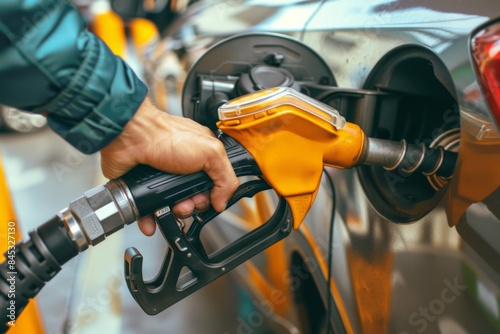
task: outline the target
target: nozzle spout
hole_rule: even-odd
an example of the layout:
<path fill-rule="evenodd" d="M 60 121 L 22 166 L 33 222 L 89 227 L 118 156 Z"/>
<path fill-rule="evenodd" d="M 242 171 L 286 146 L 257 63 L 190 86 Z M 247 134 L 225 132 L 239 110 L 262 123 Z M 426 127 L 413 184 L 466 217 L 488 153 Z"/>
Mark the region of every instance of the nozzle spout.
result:
<path fill-rule="evenodd" d="M 395 170 L 399 168 L 404 172 L 409 173 L 420 172 L 426 175 L 436 175 L 445 178 L 450 178 L 453 174 L 457 160 L 457 153 L 445 150 L 441 147 L 433 148 L 428 147 L 423 144 L 411 144 L 403 140 L 399 142 L 375 138 L 371 138 L 367 137 L 366 140 L 363 153 L 358 161 L 357 165 L 365 164 L 366 165 L 377 165 L 382 166 L 388 170 Z"/>

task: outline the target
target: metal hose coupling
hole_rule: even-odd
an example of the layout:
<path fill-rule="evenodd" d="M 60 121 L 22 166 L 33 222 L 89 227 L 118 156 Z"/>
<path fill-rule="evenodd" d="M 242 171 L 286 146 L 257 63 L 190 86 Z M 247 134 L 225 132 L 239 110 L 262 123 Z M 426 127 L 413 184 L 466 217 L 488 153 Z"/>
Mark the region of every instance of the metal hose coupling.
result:
<path fill-rule="evenodd" d="M 64 209 L 59 213 L 59 217 L 66 227 L 73 241 L 81 252 L 87 249 L 89 245 L 94 246 L 104 240 L 108 236 L 127 225 L 133 223 L 138 219 L 138 215 L 133 198 L 128 189 L 121 179 L 110 180 L 110 181 L 104 185 L 97 186 L 84 193 L 84 195 L 71 202 L 68 208 Z"/>
<path fill-rule="evenodd" d="M 430 148 L 423 144 L 415 144 L 407 143 L 406 139 L 399 142 L 388 140 L 367 137 L 365 143 L 363 152 L 357 164 L 374 165 L 381 166 L 390 171 L 397 169 L 409 174 L 420 172 L 426 176 L 435 175 L 446 179 L 450 178 L 453 174 L 457 160 L 457 153 L 445 150 L 439 146 L 435 148 Z"/>

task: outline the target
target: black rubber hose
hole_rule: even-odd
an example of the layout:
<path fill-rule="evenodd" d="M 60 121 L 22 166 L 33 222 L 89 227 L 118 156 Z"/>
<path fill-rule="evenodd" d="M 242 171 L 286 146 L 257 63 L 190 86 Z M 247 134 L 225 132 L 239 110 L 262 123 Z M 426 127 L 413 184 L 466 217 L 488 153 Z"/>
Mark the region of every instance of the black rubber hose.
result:
<path fill-rule="evenodd" d="M 56 216 L 39 227 L 29 232 L 29 239 L 22 241 L 11 247 L 5 252 L 5 261 L 0 264 L 0 314 L 2 321 L 0 325 L 0 333 L 6 332 L 19 316 L 26 306 L 29 300 L 37 295 L 46 282 L 50 281 L 60 270 L 62 265 L 77 255 L 78 251 L 59 217 Z"/>

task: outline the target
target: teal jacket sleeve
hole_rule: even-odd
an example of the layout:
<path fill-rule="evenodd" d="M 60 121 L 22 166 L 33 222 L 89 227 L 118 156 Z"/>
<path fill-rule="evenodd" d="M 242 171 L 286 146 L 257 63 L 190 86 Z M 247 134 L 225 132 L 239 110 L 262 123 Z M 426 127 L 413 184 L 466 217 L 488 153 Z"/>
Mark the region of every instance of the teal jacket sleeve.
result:
<path fill-rule="evenodd" d="M 33 112 L 46 114 L 51 128 L 80 151 L 88 154 L 96 152 L 105 146 L 117 136 L 132 117 L 147 94 L 147 88 L 121 58 L 115 56 L 101 40 L 86 30 L 86 26 L 78 11 L 74 6 L 63 0 L 1 0 L 0 5 L 0 103 Z"/>

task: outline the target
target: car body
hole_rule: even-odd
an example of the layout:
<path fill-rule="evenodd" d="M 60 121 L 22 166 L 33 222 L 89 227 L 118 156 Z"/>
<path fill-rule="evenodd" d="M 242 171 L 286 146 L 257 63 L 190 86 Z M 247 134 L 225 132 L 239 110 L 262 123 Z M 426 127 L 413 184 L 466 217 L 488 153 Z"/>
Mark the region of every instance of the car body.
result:
<path fill-rule="evenodd" d="M 169 26 L 160 42 L 148 56 L 146 79 L 156 104 L 166 110 L 197 119 L 181 99 L 189 99 L 189 71 L 205 53 L 222 40 L 243 33 L 276 33 L 291 38 L 308 47 L 326 63 L 334 79 L 329 85 L 351 92 L 382 92 L 390 98 L 359 99 L 350 110 L 333 97 L 322 101 L 336 107 L 351 122 L 358 123 L 369 136 L 444 147 L 458 153 L 458 161 L 452 179 L 400 174 L 370 165 L 343 171 L 326 167 L 317 196 L 304 222 L 286 238 L 230 273 L 242 286 L 240 322 L 234 332 L 251 333 L 273 332 L 304 333 L 489 333 L 500 332 L 500 295 L 499 252 L 500 214 L 496 208 L 500 194 L 500 180 L 497 166 L 500 161 L 500 133 L 493 123 L 488 104 L 479 86 L 470 51 L 471 36 L 482 25 L 500 16 L 500 7 L 496 1 L 462 2 L 436 1 L 377 1 L 368 3 L 359 1 L 200 1 Z M 237 204 L 207 230 L 207 243 L 218 248 L 256 228 L 273 212 L 277 197 L 271 193 L 265 193 Z M 232 57 L 230 53 L 220 59 L 221 64 Z"/>

